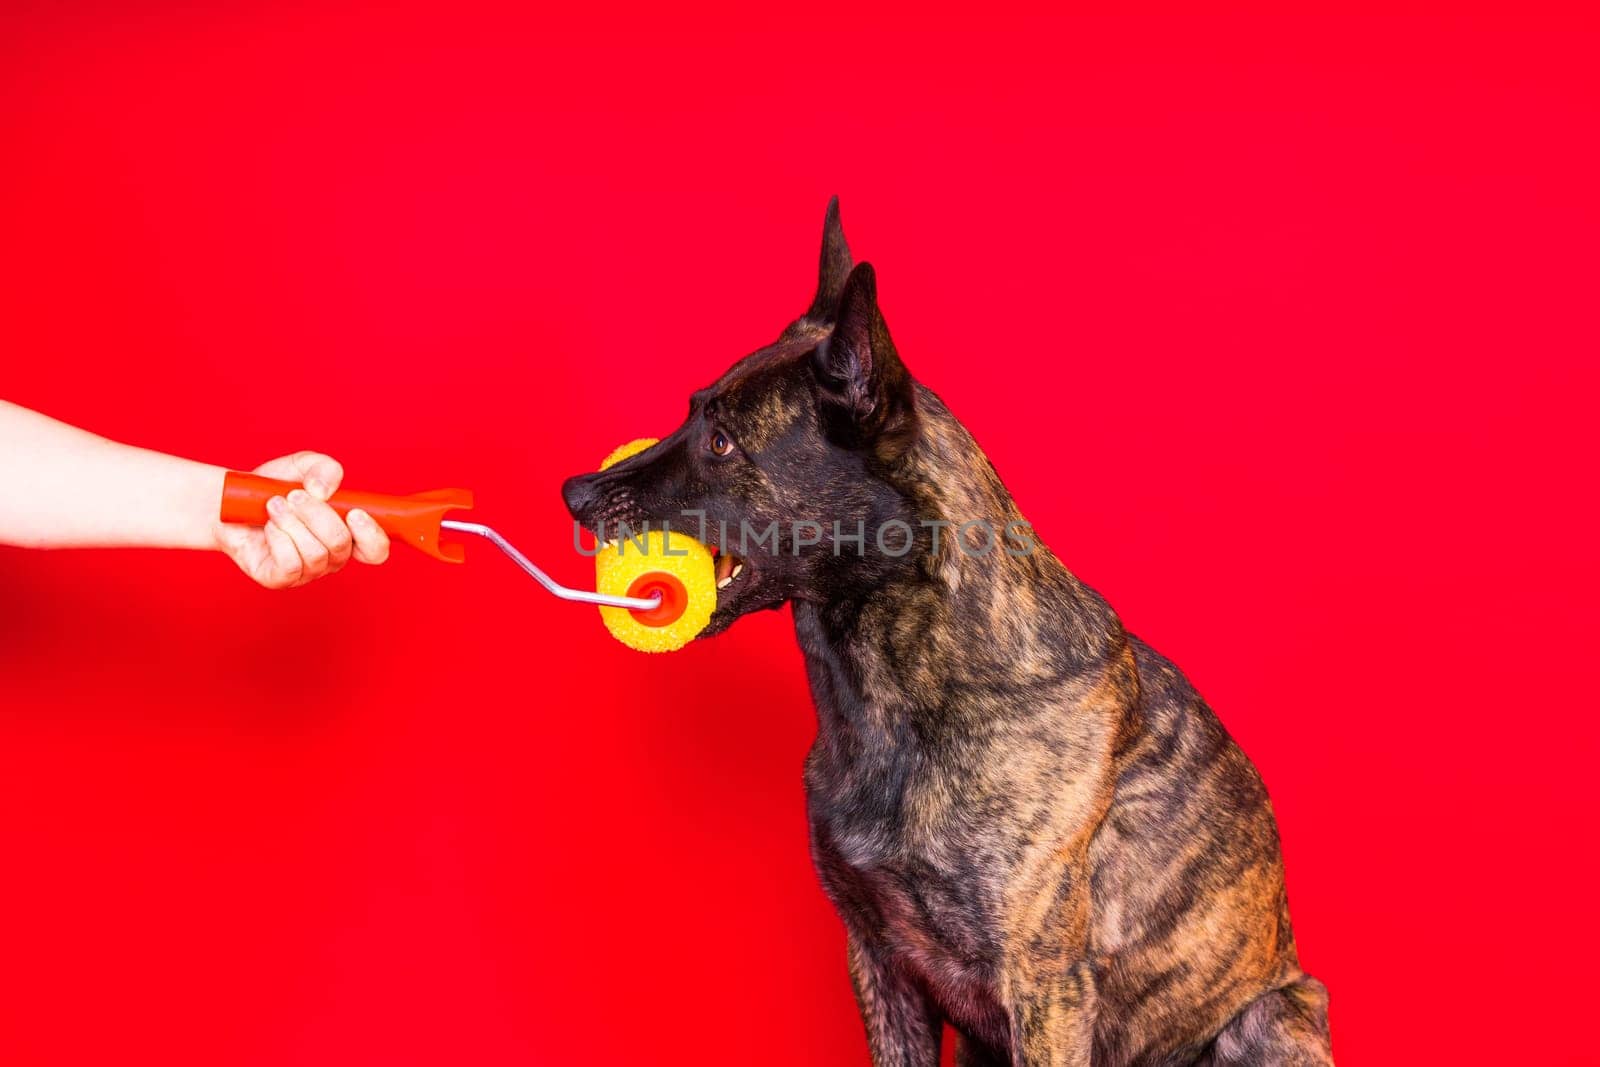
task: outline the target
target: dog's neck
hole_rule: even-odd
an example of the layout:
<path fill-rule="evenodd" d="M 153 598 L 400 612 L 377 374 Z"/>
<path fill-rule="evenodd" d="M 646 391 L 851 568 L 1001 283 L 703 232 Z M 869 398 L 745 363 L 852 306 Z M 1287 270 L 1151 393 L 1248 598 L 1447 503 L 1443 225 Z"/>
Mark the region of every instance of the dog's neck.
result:
<path fill-rule="evenodd" d="M 1100 671 L 1126 647 L 1120 620 L 1097 594 L 1077 580 L 1029 528 L 1030 550 L 1013 554 L 1005 534 L 1009 524 L 1026 524 L 1006 488 L 973 438 L 931 391 L 918 390 L 919 434 L 891 475 L 906 504 L 902 519 L 919 531 L 916 550 L 859 585 L 844 584 L 827 600 L 794 602 L 796 628 L 821 715 L 915 718 L 958 714 L 950 694 L 1073 681 Z M 937 523 L 942 536 L 935 551 L 931 523 Z M 980 698 L 963 706 L 980 709 L 986 702 Z"/>

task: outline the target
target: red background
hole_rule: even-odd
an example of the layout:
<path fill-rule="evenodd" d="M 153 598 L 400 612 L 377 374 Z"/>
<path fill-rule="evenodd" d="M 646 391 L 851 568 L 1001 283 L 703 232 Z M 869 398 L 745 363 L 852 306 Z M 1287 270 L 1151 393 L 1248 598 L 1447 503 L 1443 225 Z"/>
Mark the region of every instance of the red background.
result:
<path fill-rule="evenodd" d="M 624 439 L 674 427 L 689 391 L 777 333 L 809 301 L 825 197 L 838 191 L 856 257 L 876 263 L 885 310 L 906 360 L 971 426 L 1045 538 L 1147 638 L 1183 666 L 1264 772 L 1281 822 L 1302 960 L 1329 984 L 1340 1063 L 1596 1062 L 1587 1032 L 1594 988 L 1595 510 L 1597 84 L 1593 27 L 1557 17 L 1176 20 L 1156 17 L 907 21 L 823 8 L 776 14 L 542 16 L 506 10 L 67 4 L 0 15 L 0 392 L 117 438 L 238 466 L 306 446 L 341 456 L 354 486 L 403 491 L 464 483 L 491 521 L 567 582 L 586 581 L 556 489 Z M 286 595 L 255 590 L 218 556 L 0 551 L 0 1058 L 9 1064 L 865 1063 L 837 925 L 808 865 L 800 768 L 815 726 L 786 611 L 671 657 L 643 658 L 610 641 L 590 610 L 553 601 L 485 546 L 457 569 L 412 554 Z"/>

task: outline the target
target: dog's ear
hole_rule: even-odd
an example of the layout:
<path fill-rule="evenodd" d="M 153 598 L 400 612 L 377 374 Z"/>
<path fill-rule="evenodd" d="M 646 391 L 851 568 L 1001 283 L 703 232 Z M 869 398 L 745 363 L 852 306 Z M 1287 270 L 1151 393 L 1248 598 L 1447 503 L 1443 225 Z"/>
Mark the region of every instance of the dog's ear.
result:
<path fill-rule="evenodd" d="M 877 302 L 875 271 L 868 262 L 851 270 L 839 299 L 837 319 L 831 336 L 818 346 L 812 358 L 825 429 L 835 440 L 852 447 L 869 447 L 879 458 L 889 462 L 902 454 L 916 433 L 915 383 L 898 355 Z"/>
<path fill-rule="evenodd" d="M 834 322 L 844 288 L 852 267 L 852 258 L 841 224 L 838 196 L 833 196 L 830 200 L 826 211 L 820 257 L 818 286 L 812 303 L 802 319 L 825 326 Z"/>

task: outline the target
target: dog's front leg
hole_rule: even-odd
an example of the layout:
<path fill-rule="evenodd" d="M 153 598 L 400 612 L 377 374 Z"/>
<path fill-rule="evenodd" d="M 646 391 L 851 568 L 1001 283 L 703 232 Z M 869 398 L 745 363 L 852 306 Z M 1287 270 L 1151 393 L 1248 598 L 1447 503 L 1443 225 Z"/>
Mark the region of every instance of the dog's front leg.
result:
<path fill-rule="evenodd" d="M 901 969 L 882 959 L 868 946 L 852 936 L 848 943 L 849 969 L 866 1032 L 874 1067 L 937 1067 L 940 1060 L 943 1021 L 942 1014 L 915 981 Z"/>
<path fill-rule="evenodd" d="M 1096 995 L 1093 972 L 1087 962 L 1080 962 L 1064 970 L 1021 976 L 1011 985 L 1010 1001 L 1013 1060 L 1016 1067 L 1087 1067 L 1091 1064 L 1095 1024 Z"/>

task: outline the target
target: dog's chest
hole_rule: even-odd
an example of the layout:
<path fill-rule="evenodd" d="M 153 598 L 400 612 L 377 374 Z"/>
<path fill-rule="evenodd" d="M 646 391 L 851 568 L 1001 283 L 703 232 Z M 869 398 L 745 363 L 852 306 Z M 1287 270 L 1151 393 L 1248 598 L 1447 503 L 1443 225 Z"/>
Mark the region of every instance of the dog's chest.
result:
<path fill-rule="evenodd" d="M 919 839 L 919 835 L 875 820 L 860 820 L 836 815 L 811 818 L 812 851 L 822 882 L 847 918 L 861 918 L 859 929 L 882 932 L 902 948 L 922 953 L 941 952 L 976 963 L 991 956 L 994 917 L 986 898 L 978 860 L 950 843 L 933 844 Z"/>
<path fill-rule="evenodd" d="M 927 720 L 898 702 L 904 687 L 892 666 L 895 658 L 839 643 L 803 604 L 794 610 L 819 720 L 818 738 L 808 757 L 805 775 L 813 857 L 820 881 L 854 937 L 874 954 L 919 977 L 949 1019 L 992 1042 L 1003 1041 L 1007 1027 L 995 993 L 1002 953 L 1005 892 L 1013 861 L 1007 850 L 1014 835 L 1004 807 L 979 799 L 996 753 L 981 739 L 942 737 L 918 723 Z"/>
<path fill-rule="evenodd" d="M 892 958 L 920 978 L 948 1015 L 971 1031 L 990 1034 L 998 1023 L 994 982 L 999 956 L 999 868 L 982 844 L 985 835 L 973 813 L 939 799 L 951 793 L 943 779 L 952 770 L 928 768 L 925 753 L 902 751 L 890 745 L 875 748 L 870 758 L 844 761 L 818 744 L 807 763 L 807 792 L 813 856 L 822 884 L 855 937 L 868 941 L 873 952 Z"/>

